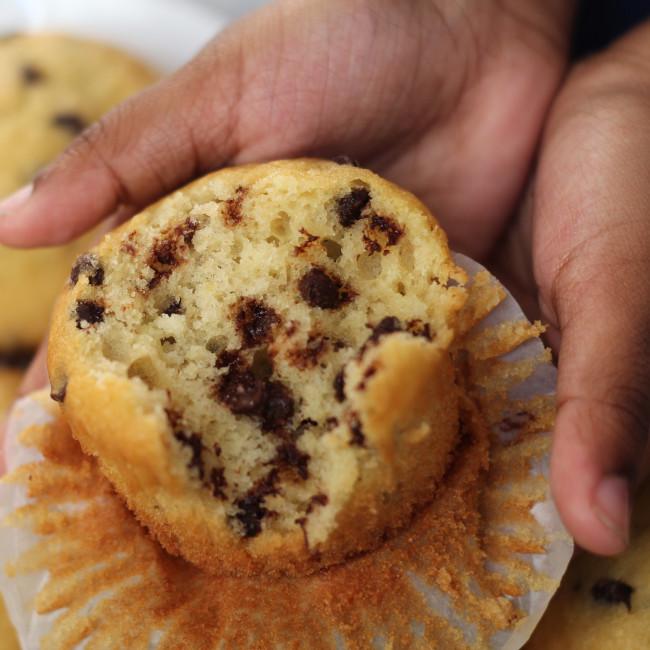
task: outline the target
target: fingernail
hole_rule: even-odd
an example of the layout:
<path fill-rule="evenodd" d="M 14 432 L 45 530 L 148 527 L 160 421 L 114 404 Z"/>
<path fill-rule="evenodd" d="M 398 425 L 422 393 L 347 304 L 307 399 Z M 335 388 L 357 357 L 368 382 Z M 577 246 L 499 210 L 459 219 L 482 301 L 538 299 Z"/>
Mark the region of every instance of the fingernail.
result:
<path fill-rule="evenodd" d="M 595 514 L 606 527 L 620 537 L 626 546 L 629 540 L 630 500 L 630 487 L 627 479 L 619 475 L 609 475 L 602 479 L 595 492 L 593 509 Z"/>
<path fill-rule="evenodd" d="M 1 201 L 0 202 L 0 216 L 6 217 L 20 209 L 28 202 L 33 190 L 33 184 L 30 184 L 23 187 Z"/>

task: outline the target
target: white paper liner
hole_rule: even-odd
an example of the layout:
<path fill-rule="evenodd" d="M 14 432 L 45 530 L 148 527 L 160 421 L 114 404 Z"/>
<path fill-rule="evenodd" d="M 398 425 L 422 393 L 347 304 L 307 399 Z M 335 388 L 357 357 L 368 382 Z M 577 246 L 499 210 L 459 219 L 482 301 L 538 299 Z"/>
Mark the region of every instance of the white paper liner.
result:
<path fill-rule="evenodd" d="M 21 644 L 25 650 L 39 647 L 38 639 L 49 631 L 60 612 L 56 611 L 46 615 L 38 615 L 28 607 L 35 594 L 47 583 L 48 576 L 45 571 L 18 575 L 11 579 L 0 569 L 0 588 L 5 598 L 10 617 L 16 627 Z M 546 499 L 536 502 L 531 511 L 550 539 L 545 553 L 525 557 L 535 571 L 548 577 L 557 585 L 566 569 L 573 552 L 573 542 L 563 526 L 548 492 Z M 28 426 L 52 421 L 52 417 L 35 398 L 27 397 L 17 404 L 12 413 L 4 450 L 9 470 L 39 458 L 40 454 L 17 443 L 17 435 Z M 546 589 L 542 591 L 531 591 L 513 599 L 514 604 L 528 614 L 515 629 L 495 634 L 486 649 L 516 650 L 524 644 L 541 617 L 554 591 Z M 29 531 L 3 528 L 0 534 L 0 568 L 34 543 L 39 538 Z M 550 362 L 522 385 L 517 387 L 518 398 L 553 393 L 555 385 L 555 369 Z M 524 316 L 514 299 L 510 295 L 480 324 L 480 328 L 506 321 L 519 320 Z M 14 485 L 0 485 L 0 518 L 28 502 L 23 487 Z M 411 575 L 412 584 L 422 592 L 428 604 L 436 613 L 445 612 L 451 617 L 455 617 L 447 604 L 445 595 L 423 585 L 417 575 Z M 532 339 L 504 357 L 511 360 L 538 356 L 544 349 L 539 339 Z M 470 276 L 483 268 L 462 255 L 455 255 L 455 262 L 467 270 Z M 548 481 L 549 459 L 548 454 L 535 464 L 531 471 L 542 474 Z M 466 640 L 471 642 L 476 633 L 471 624 L 455 619 L 457 627 L 463 631 Z M 378 636 L 374 641 L 375 647 L 392 647 Z M 508 433 L 502 433 L 504 443 L 508 438 Z M 337 644 L 341 648 L 346 647 L 342 642 Z"/>

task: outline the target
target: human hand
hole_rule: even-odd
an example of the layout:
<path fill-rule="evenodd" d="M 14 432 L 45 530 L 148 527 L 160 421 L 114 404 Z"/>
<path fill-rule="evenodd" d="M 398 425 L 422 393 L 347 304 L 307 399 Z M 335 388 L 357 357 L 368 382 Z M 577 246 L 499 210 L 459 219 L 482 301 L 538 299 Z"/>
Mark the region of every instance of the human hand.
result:
<path fill-rule="evenodd" d="M 478 2 L 416 0 L 407 3 L 394 0 L 291 0 L 271 5 L 221 34 L 190 65 L 117 109 L 87 131 L 37 179 L 33 189 L 27 188 L 0 208 L 9 214 L 0 220 L 0 240 L 8 245 L 31 246 L 63 242 L 86 230 L 120 206 L 142 207 L 192 178 L 225 165 L 303 155 L 333 156 L 344 152 L 416 193 L 441 215 L 456 247 L 480 259 L 499 237 L 524 182 L 547 109 L 565 68 L 570 14 L 566 0 L 519 0 Z"/>
<path fill-rule="evenodd" d="M 640 480 L 648 474 L 648 439 L 650 415 L 650 190 L 647 178 L 650 161 L 650 115 L 647 108 L 650 91 L 650 20 L 604 52 L 577 66 L 569 76 L 550 113 L 543 141 L 528 217 L 532 216 L 534 276 L 530 278 L 529 289 L 538 286 L 543 320 L 551 324 L 549 338 L 559 355 L 557 396 L 558 408 L 551 461 L 551 487 L 561 516 L 580 547 L 597 553 L 612 554 L 624 550 L 627 540 L 632 495 Z M 513 252 L 527 237 L 531 223 L 524 218 L 518 223 L 507 246 Z"/>
<path fill-rule="evenodd" d="M 0 206 L 9 215 L 0 220 L 0 240 L 9 245 L 28 246 L 64 242 L 117 211 L 127 213 L 147 204 L 194 177 L 223 165 L 302 155 L 330 156 L 345 153 L 417 194 L 439 215 L 454 248 L 482 261 L 490 258 L 501 242 L 530 167 L 547 110 L 565 70 L 572 3 L 565 0 L 492 0 L 480 3 L 445 0 L 335 0 L 328 2 L 294 0 L 274 4 L 221 34 L 187 67 L 119 108 L 86 132 L 40 176 L 34 185 Z"/>

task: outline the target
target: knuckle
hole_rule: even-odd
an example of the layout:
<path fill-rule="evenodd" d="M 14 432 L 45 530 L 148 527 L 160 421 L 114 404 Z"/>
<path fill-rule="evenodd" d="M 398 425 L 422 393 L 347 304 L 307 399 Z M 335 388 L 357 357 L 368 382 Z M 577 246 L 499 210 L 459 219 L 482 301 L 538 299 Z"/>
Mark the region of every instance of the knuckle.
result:
<path fill-rule="evenodd" d="M 574 402 L 576 420 L 574 428 L 582 446 L 597 454 L 610 472 L 623 472 L 632 478 L 636 478 L 647 446 L 650 434 L 650 423 L 647 391 L 638 387 L 617 387 L 604 397 L 567 396 L 558 403 L 558 409 L 570 402 Z"/>

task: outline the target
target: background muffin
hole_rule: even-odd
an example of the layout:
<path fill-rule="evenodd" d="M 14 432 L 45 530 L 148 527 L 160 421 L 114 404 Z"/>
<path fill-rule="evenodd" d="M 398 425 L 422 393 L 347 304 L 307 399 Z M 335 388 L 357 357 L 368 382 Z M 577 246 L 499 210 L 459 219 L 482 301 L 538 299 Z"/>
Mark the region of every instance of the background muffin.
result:
<path fill-rule="evenodd" d="M 129 55 L 98 43 L 53 34 L 8 35 L 0 39 L 0 196 L 6 196 L 27 184 L 84 129 L 121 101 L 152 83 L 157 75 Z M 17 250 L 0 246 L 0 403 L 0 420 L 4 416 L 12 401 L 29 358 L 46 333 L 54 300 L 76 255 L 90 244 L 93 238 L 92 234 L 70 244 L 54 248 L 34 250 Z M 0 599 L 0 636 L 4 649 L 19 648 Z"/>
<path fill-rule="evenodd" d="M 562 648 L 568 650 L 639 650 L 650 647 L 650 481 L 646 481 L 637 494 L 632 519 L 630 543 L 626 551 L 615 557 L 600 557 L 584 552 L 573 559 L 559 588 L 525 650 L 545 650 L 549 648 Z"/>
<path fill-rule="evenodd" d="M 121 101 L 155 81 L 154 73 L 127 54 L 100 44 L 60 35 L 32 34 L 6 36 L 0 40 L 0 149 L 0 197 L 4 197 L 28 183 L 84 129 Z M 87 237 L 80 241 L 56 248 L 19 251 L 0 246 L 0 356 L 32 350 L 39 344 L 47 329 L 52 304 L 75 256 L 90 244 L 91 239 Z"/>

